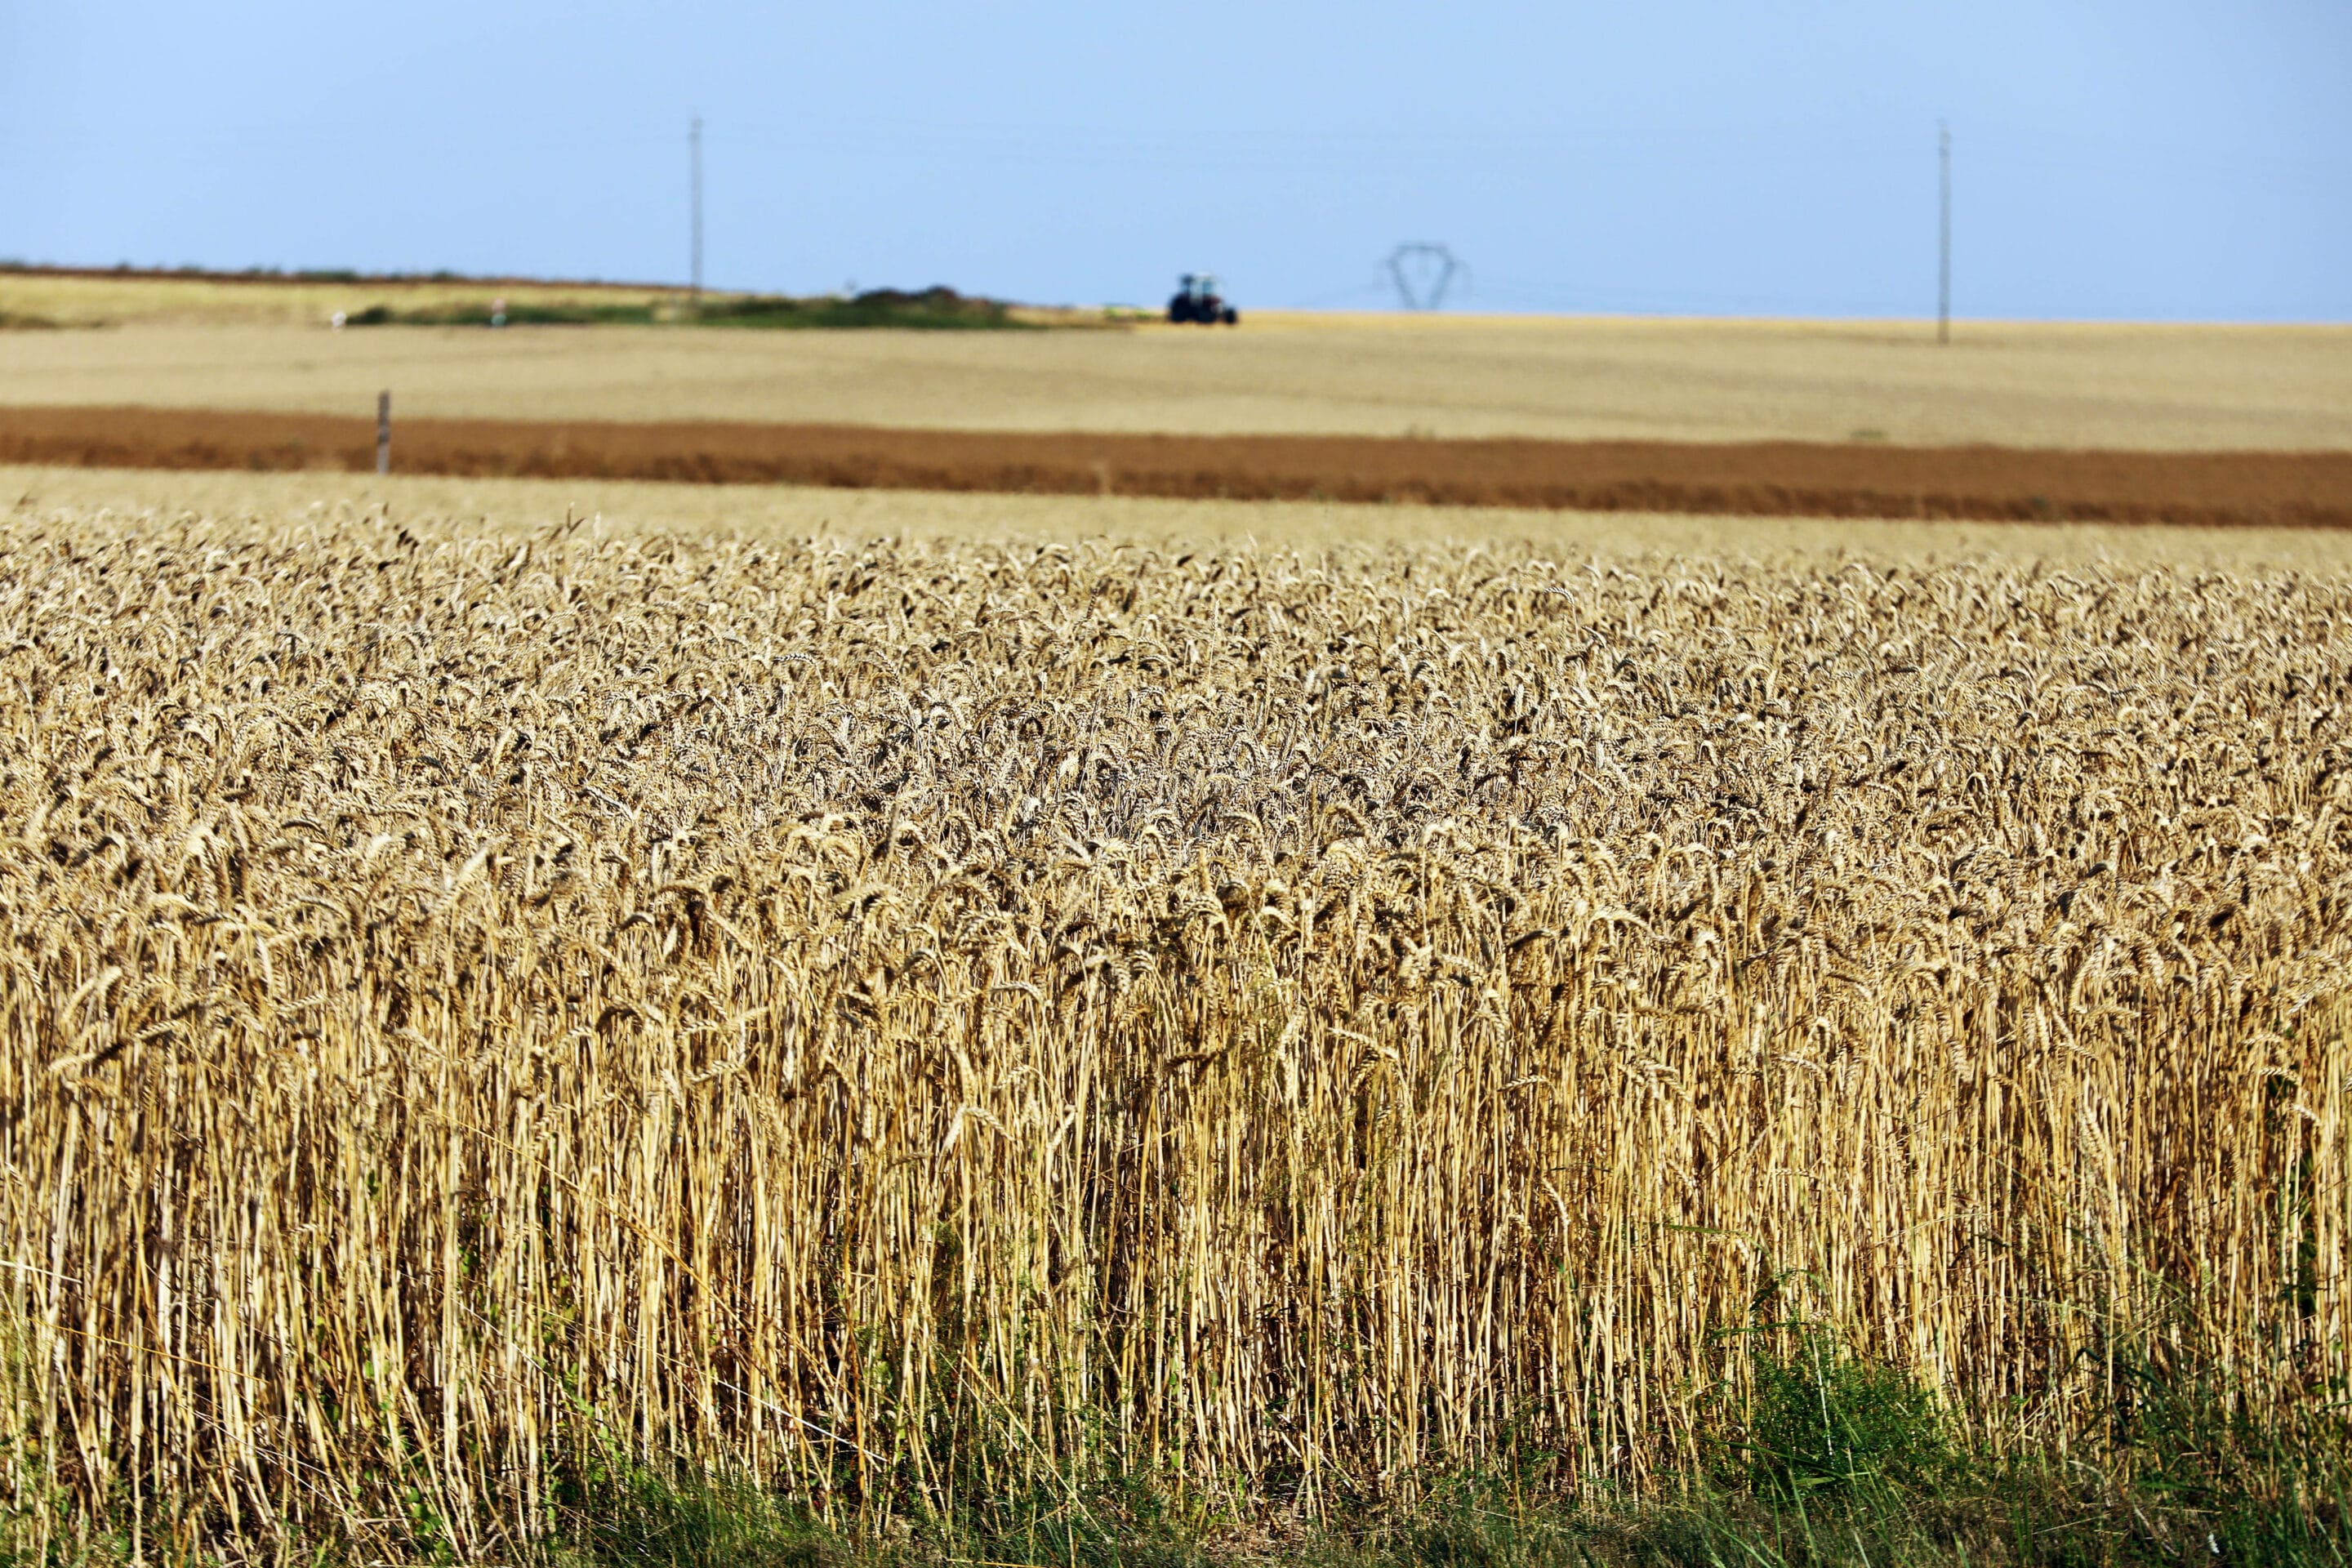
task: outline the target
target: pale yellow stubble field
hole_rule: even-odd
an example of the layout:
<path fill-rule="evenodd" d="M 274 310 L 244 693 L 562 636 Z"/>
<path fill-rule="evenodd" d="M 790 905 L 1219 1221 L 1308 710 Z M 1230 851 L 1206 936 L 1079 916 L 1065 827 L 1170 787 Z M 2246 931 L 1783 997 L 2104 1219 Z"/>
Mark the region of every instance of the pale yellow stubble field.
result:
<path fill-rule="evenodd" d="M 513 307 L 630 306 L 682 301 L 682 289 L 643 285 L 449 279 L 337 281 L 320 279 L 0 272 L 0 316 L 72 330 L 167 325 L 325 327 L 337 310 L 354 315 L 374 304 L 400 310 L 441 310 L 502 299 Z"/>
<path fill-rule="evenodd" d="M 223 407 L 368 415 L 381 388 L 394 390 L 396 412 L 418 416 L 815 422 L 955 428 L 1643 439 L 1864 441 L 2145 449 L 2342 449 L 2352 445 L 2352 329 L 1965 324 L 1945 350 L 1917 323 L 1709 322 L 1562 319 L 1328 317 L 1259 313 L 1236 331 L 1160 328 L 1079 331 L 969 332 L 698 331 L 679 328 L 376 329 L 333 333 L 320 326 L 164 324 L 89 331 L 0 333 L 0 404 Z"/>

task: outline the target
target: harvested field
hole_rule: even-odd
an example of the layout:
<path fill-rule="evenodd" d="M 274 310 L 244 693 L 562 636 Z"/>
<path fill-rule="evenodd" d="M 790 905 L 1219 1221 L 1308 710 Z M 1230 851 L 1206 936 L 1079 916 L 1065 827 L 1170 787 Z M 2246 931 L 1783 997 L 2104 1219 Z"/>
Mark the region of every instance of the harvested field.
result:
<path fill-rule="evenodd" d="M 1923 561 L 1920 531 L 1755 524 L 1801 546 L 1765 555 L 1622 523 L 1510 517 L 1583 551 L 1452 529 L 1386 546 L 1140 538 L 1112 521 L 1186 515 L 1178 502 L 855 497 L 867 536 L 453 517 L 429 503 L 461 480 L 413 480 L 394 510 L 271 507 L 341 479 L 287 475 L 198 517 L 24 500 L 0 520 L 0 1163 L 6 1354 L 0 1481 L 33 1520 L 27 1550 L 69 1560 L 119 1529 L 132 1554 L 518 1561 L 610 1466 L 677 1455 L 719 1462 L 865 1529 L 1035 1497 L 1077 1519 L 1153 1489 L 1189 1513 L 1271 1523 L 1365 1505 L 1478 1468 L 1531 1487 L 1650 1488 L 1713 1443 L 1742 1441 L 1757 1360 L 1818 1335 L 1932 1388 L 1968 1440 L 2129 1482 L 2128 1411 L 2172 1380 L 2224 1379 L 2237 1431 L 2321 1408 L 2352 1371 L 2351 568 L 2305 536 L 2122 535 L 2129 562 L 2036 560 L 2095 534 L 2018 530 L 1968 560 Z M 977 521 L 991 503 L 1093 524 L 1075 543 L 888 530 L 890 506 Z M 22 474 L 13 485 L 161 486 L 155 476 Z"/>
<path fill-rule="evenodd" d="M 846 424 L 925 428 L 1542 439 L 1997 445 L 2076 449 L 2293 450 L 2352 448 L 2352 328 L 2103 327 L 1966 323 L 1948 350 L 1919 324 L 1255 316 L 1234 333 L 1181 329 L 966 334 L 869 331 L 775 334 L 643 328 L 328 331 L 320 329 L 146 326 L 105 332 L 0 333 L 0 404 L 202 407 L 367 416 L 384 387 L 405 415 L 454 418 Z"/>
<path fill-rule="evenodd" d="M 0 267 L 0 324 L 61 329 L 113 328 L 320 328 L 340 311 L 357 321 L 381 311 L 372 325 L 454 320 L 465 325 L 486 325 L 494 301 L 503 300 L 516 321 L 565 318 L 686 325 L 696 308 L 686 286 L 533 279 L 313 274 L 272 275 Z M 1013 307 L 1011 314 L 1025 324 L 1095 328 L 1108 324 L 1101 311 Z M 769 297 L 710 289 L 701 295 L 702 307 L 717 317 Z"/>
<path fill-rule="evenodd" d="M 209 326 L 322 326 L 339 310 L 353 316 L 373 304 L 413 311 L 504 299 L 519 309 L 591 305 L 683 305 L 685 290 L 675 287 L 512 279 L 333 278 L 15 268 L 0 269 L 0 312 L 64 330 L 200 323 Z"/>
<path fill-rule="evenodd" d="M 400 421 L 394 447 L 401 468 L 436 475 L 615 479 L 1037 494 L 1090 494 L 1267 500 L 1314 500 L 1708 514 L 2326 527 L 2352 525 L 2352 453 L 2147 453 L 1763 444 L 1714 447 L 1678 443 L 1139 436 L 695 424 L 542 423 L 423 418 Z M 0 407 L 0 463 L 236 470 L 373 469 L 376 432 L 371 420 L 188 410 Z"/>

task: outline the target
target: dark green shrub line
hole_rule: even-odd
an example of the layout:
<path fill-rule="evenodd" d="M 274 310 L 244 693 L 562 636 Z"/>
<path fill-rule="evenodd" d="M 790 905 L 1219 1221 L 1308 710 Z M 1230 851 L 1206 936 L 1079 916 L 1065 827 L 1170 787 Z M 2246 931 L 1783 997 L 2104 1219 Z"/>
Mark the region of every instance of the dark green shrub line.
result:
<path fill-rule="evenodd" d="M 919 292 L 883 289 L 866 291 L 849 299 L 752 296 L 707 301 L 693 319 L 705 325 L 790 328 L 824 327 L 829 328 L 891 327 L 939 330 L 1018 330 L 1032 325 L 1013 319 L 1010 305 L 998 300 L 963 296 L 941 285 Z"/>
<path fill-rule="evenodd" d="M 509 305 L 503 315 L 507 325 L 670 325 L 781 329 L 1036 330 L 1036 324 L 1016 319 L 1010 305 L 999 300 L 964 296 L 942 286 L 918 292 L 877 289 L 852 297 L 721 296 L 706 299 L 698 307 L 675 301 L 625 303 L 521 303 Z M 347 317 L 348 326 L 487 326 L 492 320 L 492 302 L 485 300 L 402 309 L 378 302 Z"/>

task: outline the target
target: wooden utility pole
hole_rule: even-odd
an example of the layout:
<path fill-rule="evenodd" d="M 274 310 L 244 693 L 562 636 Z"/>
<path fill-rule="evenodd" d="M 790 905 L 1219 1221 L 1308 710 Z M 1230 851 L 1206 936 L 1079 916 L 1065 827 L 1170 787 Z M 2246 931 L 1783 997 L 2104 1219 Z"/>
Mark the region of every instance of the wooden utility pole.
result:
<path fill-rule="evenodd" d="M 702 122 L 698 115 L 692 119 L 689 135 L 690 159 L 690 309 L 698 311 L 703 284 Z"/>
<path fill-rule="evenodd" d="M 376 471 L 379 476 L 388 475 L 390 468 L 391 419 L 391 394 L 387 389 L 379 393 L 376 457 Z"/>
<path fill-rule="evenodd" d="M 1939 273 L 1937 339 L 1939 344 L 1948 344 L 1950 338 L 1951 234 L 1951 136 L 1947 123 L 1939 121 Z"/>

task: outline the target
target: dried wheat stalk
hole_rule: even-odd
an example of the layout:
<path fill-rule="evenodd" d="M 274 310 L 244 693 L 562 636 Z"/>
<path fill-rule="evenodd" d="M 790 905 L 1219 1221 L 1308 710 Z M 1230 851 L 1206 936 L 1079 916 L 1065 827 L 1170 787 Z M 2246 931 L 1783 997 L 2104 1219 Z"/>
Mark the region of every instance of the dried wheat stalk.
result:
<path fill-rule="evenodd" d="M 55 1530 L 122 1514 L 158 1542 L 432 1530 L 467 1556 L 500 1552 L 542 1519 L 555 1467 L 593 1441 L 739 1465 L 833 1509 L 953 1505 L 958 1488 L 1074 1485 L 1110 1468 L 1320 1507 L 1517 1447 L 1555 1450 L 1568 1473 L 1638 1479 L 1683 1452 L 1707 1394 L 1743 1376 L 1747 1328 L 1803 1316 L 1927 1375 L 1989 1442 L 2095 1442 L 2122 1355 L 2219 1355 L 2253 1400 L 2294 1399 L 2346 1367 L 2349 583 L 2284 575 L 1688 563 L 1584 570 L 1517 550 L 1282 551 L 485 538 L 346 520 L 250 527 L 58 515 L 0 524 L 0 1158 L 16 1430 L 0 1448 L 16 1500 Z"/>

